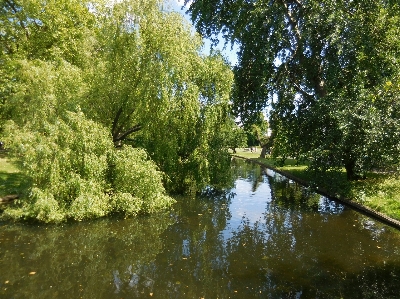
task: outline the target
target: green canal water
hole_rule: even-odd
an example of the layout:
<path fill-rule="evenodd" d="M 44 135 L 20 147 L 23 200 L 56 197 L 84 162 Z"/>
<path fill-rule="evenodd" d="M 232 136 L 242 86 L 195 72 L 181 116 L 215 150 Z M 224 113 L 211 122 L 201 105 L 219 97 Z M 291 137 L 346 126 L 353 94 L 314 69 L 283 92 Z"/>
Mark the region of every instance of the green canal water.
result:
<path fill-rule="evenodd" d="M 118 217 L 79 223 L 68 223 L 56 226 L 32 224 L 0 223 L 0 298 L 400 298 L 400 232 L 317 194 L 316 195 L 271 171 L 263 170 L 258 166 L 235 160 L 232 165 L 235 173 L 234 187 L 223 192 L 207 190 L 197 197 L 179 198 L 174 210 L 167 213 L 128 219 Z"/>

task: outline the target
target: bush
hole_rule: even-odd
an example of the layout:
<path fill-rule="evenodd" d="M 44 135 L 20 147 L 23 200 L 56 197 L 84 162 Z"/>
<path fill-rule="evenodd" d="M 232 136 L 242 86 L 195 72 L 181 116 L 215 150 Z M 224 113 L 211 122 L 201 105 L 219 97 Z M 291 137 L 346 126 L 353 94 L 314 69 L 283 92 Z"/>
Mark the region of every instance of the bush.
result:
<path fill-rule="evenodd" d="M 171 198 L 166 195 L 162 183 L 163 173 L 158 171 L 155 163 L 149 159 L 146 153 L 143 149 L 136 149 L 125 145 L 122 149 L 118 149 L 113 152 L 111 180 L 112 184 L 112 188 L 116 193 L 117 199 L 114 208 L 116 211 L 129 212 L 130 215 L 140 211 L 145 212 L 153 212 L 171 204 L 172 202 Z M 140 207 L 136 212 L 132 210 L 132 206 L 122 208 L 128 202 L 134 202 L 134 206 Z M 127 199 L 127 193 L 135 198 Z M 121 202 L 122 198 L 126 199 Z"/>
<path fill-rule="evenodd" d="M 7 125 L 6 130 L 8 137 L 7 141 L 13 153 L 20 162 L 19 166 L 21 170 L 29 179 L 29 185 L 25 197 L 20 203 L 5 210 L 2 217 L 35 219 L 45 222 L 57 222 L 64 221 L 69 218 L 80 220 L 105 216 L 113 212 L 120 212 L 129 215 L 152 212 L 172 205 L 173 199 L 167 196 L 161 180 L 162 175 L 143 150 L 126 147 L 119 149 L 115 149 L 110 135 L 107 130 L 100 125 L 86 118 L 82 112 L 68 112 L 65 117 L 59 118 L 52 122 L 44 122 L 38 130 L 28 126 L 21 128 L 11 122 Z"/>

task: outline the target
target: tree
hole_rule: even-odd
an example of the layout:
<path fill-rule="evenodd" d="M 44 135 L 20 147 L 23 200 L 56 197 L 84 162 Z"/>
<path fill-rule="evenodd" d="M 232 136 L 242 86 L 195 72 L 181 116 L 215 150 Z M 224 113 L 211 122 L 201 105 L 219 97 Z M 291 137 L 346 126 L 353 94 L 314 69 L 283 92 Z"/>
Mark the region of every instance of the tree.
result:
<path fill-rule="evenodd" d="M 221 134 L 225 134 L 227 135 L 226 139 L 230 140 L 229 141 L 228 143 L 230 148 L 235 155 L 236 151 L 236 148 L 242 147 L 246 147 L 247 145 L 247 136 L 245 130 L 240 126 L 232 119 L 231 120 L 231 127 L 228 127 L 226 131 L 225 132 L 221 132 Z"/>
<path fill-rule="evenodd" d="M 57 222 L 64 221 L 70 218 L 78 220 L 101 217 L 114 212 L 125 214 L 126 216 L 152 212 L 169 206 L 175 201 L 166 194 L 162 182 L 162 174 L 143 150 L 130 147 L 115 149 L 108 132 L 104 127 L 86 118 L 82 112 L 75 113 L 69 112 L 59 117 L 53 122 L 43 120 L 41 129 L 33 131 L 28 125 L 20 128 L 12 120 L 7 124 L 6 133 L 9 137 L 6 141 L 13 153 L 18 159 L 22 171 L 29 180 L 24 200 L 5 211 L 3 217 L 17 219 L 34 219 L 45 222 Z"/>
<path fill-rule="evenodd" d="M 188 81 L 183 84 L 187 87 L 181 95 L 169 98 L 170 104 L 164 108 L 172 109 L 169 113 L 160 114 L 147 125 L 147 129 L 140 132 L 136 139 L 137 143 L 147 149 L 151 156 L 166 173 L 168 177 L 167 184 L 172 191 L 181 193 L 185 190 L 191 190 L 198 191 L 207 186 L 222 187 L 229 177 L 230 157 L 228 150 L 228 140 L 225 134 L 219 134 L 227 129 L 231 120 L 228 103 L 232 79 L 232 74 L 226 63 L 219 54 L 200 61 L 192 71 L 195 76 L 192 82 Z"/>
<path fill-rule="evenodd" d="M 115 145 L 126 143 L 145 148 L 151 157 L 167 175 L 166 184 L 169 190 L 181 192 L 191 188 L 199 190 L 207 185 L 221 184 L 221 177 L 217 177 L 213 167 L 218 165 L 228 172 L 228 156 L 226 140 L 217 141 L 216 135 L 229 119 L 228 108 L 233 75 L 227 64 L 218 52 L 206 57 L 199 54 L 202 44 L 200 36 L 192 34 L 188 25 L 178 13 L 168 13 L 159 9 L 158 1 L 150 1 L 144 6 L 135 1 L 126 1 L 114 5 L 112 9 L 102 13 L 105 17 L 101 21 L 98 37 L 101 50 L 94 68 L 87 81 L 94 83 L 81 109 L 96 121 L 111 129 Z"/>
<path fill-rule="evenodd" d="M 272 145 L 270 136 L 268 136 L 268 129 L 269 127 L 268 122 L 265 118 L 264 114 L 260 111 L 257 116 L 255 116 L 254 120 L 251 124 L 247 123 L 246 126 L 247 126 L 246 130 L 248 135 L 248 139 L 252 139 L 254 144 L 254 142 L 262 148 L 260 156 L 261 158 L 265 158 L 265 157 L 267 153 L 271 149 Z"/>
<path fill-rule="evenodd" d="M 316 170 L 323 170 L 333 167 L 345 167 L 349 179 L 358 178 L 357 173 L 383 162 L 380 157 L 388 158 L 386 162 L 395 160 L 399 149 L 398 96 L 385 97 L 385 85 L 398 81 L 399 69 L 399 4 L 394 1 L 371 0 L 361 3 L 345 1 L 284 0 L 280 1 L 230 1 L 220 0 L 208 1 L 196 0 L 190 2 L 189 11 L 198 31 L 207 36 L 214 36 L 221 31 L 227 39 L 240 44 L 239 63 L 235 70 L 236 86 L 234 96 L 236 112 L 244 122 L 254 122 L 254 116 L 269 103 L 272 107 L 271 126 L 275 136 L 274 150 L 281 155 L 298 155 L 312 158 L 312 167 Z M 390 130 L 393 136 L 385 139 L 386 147 L 377 147 L 378 142 L 387 132 L 389 123 L 393 126 Z"/>
<path fill-rule="evenodd" d="M 170 205 L 171 199 L 164 194 L 164 186 L 170 191 L 182 192 L 189 190 L 198 191 L 206 186 L 222 188 L 229 178 L 230 157 L 228 151 L 228 140 L 218 132 L 230 129 L 229 102 L 233 75 L 227 63 L 218 52 L 208 56 L 200 54 L 202 43 L 200 36 L 191 32 L 190 27 L 179 14 L 163 11 L 160 0 L 122 1 L 111 2 L 75 0 L 49 1 L 19 1 L 7 0 L 1 4 L 0 20 L 5 30 L 0 32 L 0 62 L 2 75 L 0 83 L 2 126 L 12 120 L 13 125 L 7 126 L 8 145 L 22 163 L 21 167 L 31 180 L 26 203 L 13 212 L 14 217 L 30 217 L 45 221 L 60 221 L 69 218 L 81 219 L 106 215 L 115 211 L 129 214 L 153 211 Z M 44 150 L 32 151 L 37 147 Z"/>
<path fill-rule="evenodd" d="M 0 5 L 0 25 L 2 29 L 0 36 L 0 96 L 1 100 L 0 115 L 3 125 L 7 119 L 13 119 L 18 123 L 42 119 L 47 114 L 54 118 L 55 113 L 60 112 L 60 106 L 75 107 L 81 98 L 86 84 L 83 80 L 83 72 L 91 63 L 95 48 L 94 43 L 95 15 L 89 11 L 88 1 L 81 0 L 41 1 L 33 0 L 25 1 L 4 0 Z"/>

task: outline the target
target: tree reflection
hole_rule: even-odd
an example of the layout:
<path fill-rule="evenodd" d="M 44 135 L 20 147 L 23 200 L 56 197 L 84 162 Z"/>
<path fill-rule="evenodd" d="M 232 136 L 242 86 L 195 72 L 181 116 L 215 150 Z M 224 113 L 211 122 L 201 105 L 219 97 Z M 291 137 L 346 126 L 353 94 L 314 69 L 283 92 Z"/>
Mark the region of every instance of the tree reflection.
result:
<path fill-rule="evenodd" d="M 298 298 L 295 296 L 333 298 L 342 297 L 367 298 L 374 294 L 381 298 L 395 297 L 396 288 L 393 286 L 399 283 L 400 260 L 398 254 L 382 280 L 372 273 L 381 271 L 381 265 L 394 258 L 390 247 L 391 241 L 387 234 L 374 234 L 371 239 L 372 232 L 380 231 L 379 228 L 368 230 L 359 220 L 363 218 L 342 217 L 339 215 L 353 212 L 344 209 L 342 205 L 333 202 L 316 194 L 311 194 L 296 184 L 278 176 L 268 177 L 273 200 L 267 205 L 264 221 L 252 224 L 244 218 L 237 231 L 227 243 L 229 273 L 238 273 L 238 278 L 235 282 L 235 289 L 250 290 L 240 285 L 248 278 L 254 276 L 253 287 L 255 291 L 252 295 L 257 297 L 258 291 L 269 294 L 270 298 Z M 387 251 L 381 250 L 386 242 Z M 348 283 L 354 280 L 358 283 Z"/>
<path fill-rule="evenodd" d="M 371 233 L 376 229 L 366 229 L 359 217 L 341 218 L 350 212 L 343 207 L 317 195 L 306 192 L 294 184 L 270 178 L 274 199 L 267 205 L 264 220 L 253 223 L 248 218 L 243 218 L 240 224 L 228 239 L 222 233 L 230 216 L 228 208 L 230 200 L 235 200 L 234 196 L 228 193 L 215 199 L 206 197 L 183 201 L 179 211 L 179 222 L 169 227 L 163 235 L 164 241 L 163 253 L 159 254 L 154 262 L 158 271 L 145 273 L 154 281 L 153 293 L 161 298 L 338 298 L 395 298 L 396 286 L 399 282 L 400 266 L 400 259 L 389 246 L 393 243 L 393 234 L 379 234 L 371 238 Z M 258 177 L 250 172 L 246 179 Z M 292 188 L 292 190 L 280 190 L 283 188 Z M 389 250 L 382 250 L 384 246 Z"/>
<path fill-rule="evenodd" d="M 264 176 L 263 172 L 264 172 L 263 168 L 259 167 L 254 167 L 254 163 L 247 161 L 238 159 L 234 159 L 232 162 L 233 167 L 237 178 L 243 178 L 252 183 L 252 191 L 255 192 L 261 183 L 264 182 Z"/>
<path fill-rule="evenodd" d="M 56 227 L 44 226 L 3 225 L 0 235 L 1 248 L 0 255 L 0 297 L 28 298 L 32 297 L 51 298 L 281 298 L 396 298 L 400 281 L 400 234 L 393 230 L 327 199 L 302 188 L 292 182 L 270 172 L 268 176 L 262 175 L 263 170 L 257 166 L 236 162 L 234 166 L 242 179 L 257 190 L 268 190 L 261 184 L 269 184 L 272 196 L 265 204 L 264 216 L 257 222 L 243 216 L 239 224 L 233 227 L 231 205 L 236 195 L 228 190 L 222 193 L 209 189 L 199 196 L 177 198 L 178 202 L 170 216 L 163 214 L 133 219 L 102 220 L 83 224 L 79 223 Z M 37 274 L 28 275 L 32 270 Z"/>
<path fill-rule="evenodd" d="M 146 217 L 127 219 L 115 219 L 94 221 L 90 223 L 79 223 L 57 226 L 3 225 L 0 235 L 2 250 L 0 254 L 1 276 L 1 282 L 8 281 L 7 285 L 1 285 L 0 296 L 12 297 L 12 294 L 18 294 L 18 298 L 51 298 L 55 297 L 76 298 L 107 298 L 120 291 L 128 285 L 138 286 L 134 282 L 134 276 L 135 271 L 150 263 L 161 250 L 163 246 L 159 235 L 174 221 L 168 214 L 160 214 L 150 217 Z M 33 275 L 29 276 L 29 272 L 37 272 Z M 147 278 L 138 276 L 142 280 Z M 40 289 L 40 296 L 36 295 Z"/>

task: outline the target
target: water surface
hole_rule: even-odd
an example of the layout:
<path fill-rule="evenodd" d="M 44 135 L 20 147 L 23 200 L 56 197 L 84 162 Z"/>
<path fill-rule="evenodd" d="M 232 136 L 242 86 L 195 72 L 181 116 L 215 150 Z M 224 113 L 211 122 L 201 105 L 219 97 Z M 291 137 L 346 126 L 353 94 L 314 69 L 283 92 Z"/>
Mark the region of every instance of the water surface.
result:
<path fill-rule="evenodd" d="M 59 226 L 0 223 L 0 298 L 400 298 L 400 232 L 317 194 L 312 193 L 272 172 L 242 161 L 233 161 L 235 187 L 224 192 L 214 192 L 210 190 L 197 197 L 179 198 L 173 212 L 129 219 L 114 218 L 80 223 L 70 223 Z"/>

